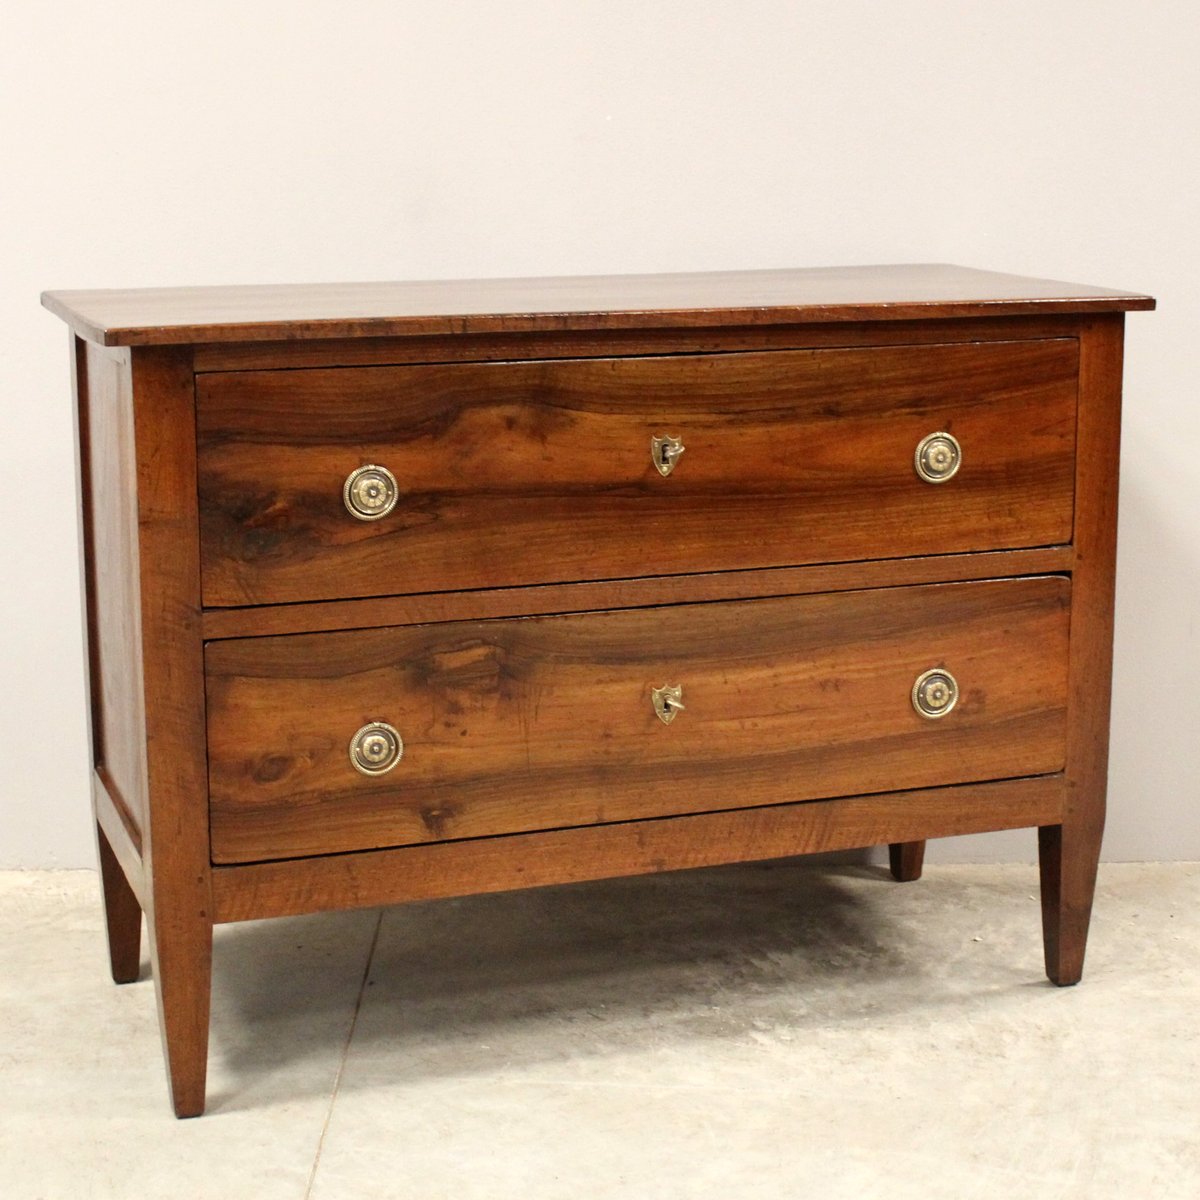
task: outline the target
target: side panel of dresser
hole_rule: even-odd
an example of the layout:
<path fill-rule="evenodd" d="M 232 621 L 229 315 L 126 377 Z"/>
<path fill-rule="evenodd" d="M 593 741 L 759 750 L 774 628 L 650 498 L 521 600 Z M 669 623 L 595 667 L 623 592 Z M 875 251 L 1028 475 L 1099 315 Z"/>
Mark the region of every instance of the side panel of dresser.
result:
<path fill-rule="evenodd" d="M 112 970 L 118 983 L 138 977 L 141 916 L 145 913 L 173 1102 L 177 1115 L 199 1115 L 204 1106 L 210 985 L 212 912 L 207 819 L 194 430 L 194 386 L 189 349 L 111 350 L 75 340 L 72 358 L 77 406 L 94 773 L 93 790 Z"/>
<path fill-rule="evenodd" d="M 132 982 L 139 974 L 143 836 L 147 807 L 141 667 L 135 498 L 127 483 L 135 471 L 129 351 L 103 351 L 71 334 L 71 360 L 76 413 L 83 557 L 85 631 L 93 772 L 92 785 L 112 973 L 116 983 Z M 103 588 L 96 581 L 102 572 Z"/>
<path fill-rule="evenodd" d="M 1105 818 L 1110 718 L 1124 317 L 1121 313 L 1081 320 L 1079 399 L 1076 460 L 1076 503 L 1068 685 L 1067 784 L 1063 822 L 1038 828 L 1046 972 L 1055 984 L 1071 985 L 1081 978 Z"/>

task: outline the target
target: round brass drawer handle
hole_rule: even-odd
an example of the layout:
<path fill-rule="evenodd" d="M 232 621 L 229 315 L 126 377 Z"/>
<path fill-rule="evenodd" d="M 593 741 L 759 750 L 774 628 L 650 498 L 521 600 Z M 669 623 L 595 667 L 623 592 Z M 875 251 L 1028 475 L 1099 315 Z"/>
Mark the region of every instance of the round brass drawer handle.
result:
<path fill-rule="evenodd" d="M 349 756 L 352 765 L 363 774 L 371 776 L 383 775 L 395 767 L 403 755 L 403 741 L 398 731 L 392 726 L 383 722 L 372 722 L 359 729 L 350 741 Z"/>
<path fill-rule="evenodd" d="M 961 445 L 953 435 L 943 430 L 925 436 L 917 445 L 914 457 L 914 464 L 917 475 L 927 483 L 935 484 L 947 482 L 959 471 L 962 459 Z"/>
<path fill-rule="evenodd" d="M 919 715 L 930 720 L 939 719 L 947 715 L 955 706 L 959 697 L 959 687 L 953 675 L 945 669 L 938 668 L 929 670 L 918 676 L 912 688 L 911 699 L 913 707 Z"/>
<path fill-rule="evenodd" d="M 351 515 L 360 520 L 371 521 L 384 517 L 394 509 L 398 496 L 398 486 L 395 477 L 387 468 L 372 464 L 366 464 L 349 473 L 343 488 L 343 498 L 345 506 Z"/>

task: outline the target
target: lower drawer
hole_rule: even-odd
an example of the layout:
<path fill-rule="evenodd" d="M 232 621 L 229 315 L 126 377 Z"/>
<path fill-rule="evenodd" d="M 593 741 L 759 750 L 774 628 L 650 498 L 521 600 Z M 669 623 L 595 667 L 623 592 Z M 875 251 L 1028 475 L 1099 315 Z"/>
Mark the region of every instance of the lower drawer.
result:
<path fill-rule="evenodd" d="M 212 849 L 216 863 L 255 861 L 1054 772 L 1064 767 L 1069 580 L 1057 576 L 609 612 L 219 641 L 206 646 Z M 373 723 L 385 723 L 397 733 L 399 758 L 388 770 L 389 731 L 363 734 L 353 762 L 354 735 Z"/>

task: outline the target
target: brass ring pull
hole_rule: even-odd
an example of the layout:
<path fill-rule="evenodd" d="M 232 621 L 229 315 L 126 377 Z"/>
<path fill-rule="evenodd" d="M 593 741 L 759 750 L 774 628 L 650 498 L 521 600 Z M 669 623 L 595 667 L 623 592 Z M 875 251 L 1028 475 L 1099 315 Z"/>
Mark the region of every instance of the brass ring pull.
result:
<path fill-rule="evenodd" d="M 681 686 L 667 686 L 652 689 L 652 703 L 655 713 L 664 724 L 671 724 L 678 712 L 685 710 L 685 706 L 681 700 L 682 690 Z"/>
<path fill-rule="evenodd" d="M 367 464 L 352 471 L 343 485 L 343 499 L 346 508 L 351 515 L 360 520 L 371 521 L 384 517 L 394 509 L 398 496 L 398 486 L 395 477 L 387 468 L 372 464 Z"/>
<path fill-rule="evenodd" d="M 665 436 L 655 436 L 651 438 L 652 450 L 652 460 L 655 467 L 663 477 L 669 476 L 673 471 L 677 461 L 684 451 L 685 447 L 679 437 Z"/>
<path fill-rule="evenodd" d="M 941 668 L 935 668 L 927 671 L 918 676 L 912 688 L 911 699 L 914 710 L 922 717 L 932 720 L 939 719 L 947 715 L 955 706 L 959 697 L 959 688 L 956 680 L 950 672 Z"/>
<path fill-rule="evenodd" d="M 403 741 L 398 731 L 392 726 L 383 722 L 372 722 L 359 729 L 352 738 L 349 747 L 349 758 L 355 769 L 367 776 L 377 776 L 385 774 L 394 768 L 403 756 Z"/>
<path fill-rule="evenodd" d="M 961 445 L 951 433 L 939 431 L 928 435 L 918 443 L 914 456 L 914 465 L 917 475 L 925 482 L 935 484 L 947 482 L 957 473 L 961 465 L 962 455 Z"/>

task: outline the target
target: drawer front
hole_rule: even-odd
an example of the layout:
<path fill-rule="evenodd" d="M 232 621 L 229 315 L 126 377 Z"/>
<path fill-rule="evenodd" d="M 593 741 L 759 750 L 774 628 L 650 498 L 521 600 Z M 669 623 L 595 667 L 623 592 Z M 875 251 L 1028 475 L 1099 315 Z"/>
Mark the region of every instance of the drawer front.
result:
<path fill-rule="evenodd" d="M 1069 581 L 1060 576 L 634 610 L 222 641 L 206 647 L 212 848 L 217 862 L 254 861 L 1055 772 L 1064 764 Z M 386 774 L 366 775 L 350 761 L 355 732 L 376 721 L 391 725 L 402 739 L 402 756 Z M 954 707 L 933 719 L 917 714 L 913 684 L 933 668 L 951 673 L 959 691 Z M 681 689 L 664 723 L 654 689 Z M 933 680 L 924 702 L 944 701 Z"/>
<path fill-rule="evenodd" d="M 1073 338 L 1036 341 L 613 359 L 219 373 L 198 378 L 198 444 L 204 602 L 210 606 L 258 604 L 856 560 L 1065 543 L 1072 531 L 1077 351 Z M 374 520 L 351 515 L 344 490 L 351 473 L 368 464 L 385 468 L 395 479 L 394 508 Z M 926 483 L 914 469 L 916 446 L 935 432 L 950 432 L 962 447 L 959 469 L 948 481 Z M 669 443 L 654 462 L 655 438 L 678 438 L 685 450 L 672 460 Z M 391 499 L 386 479 L 366 505 Z"/>

